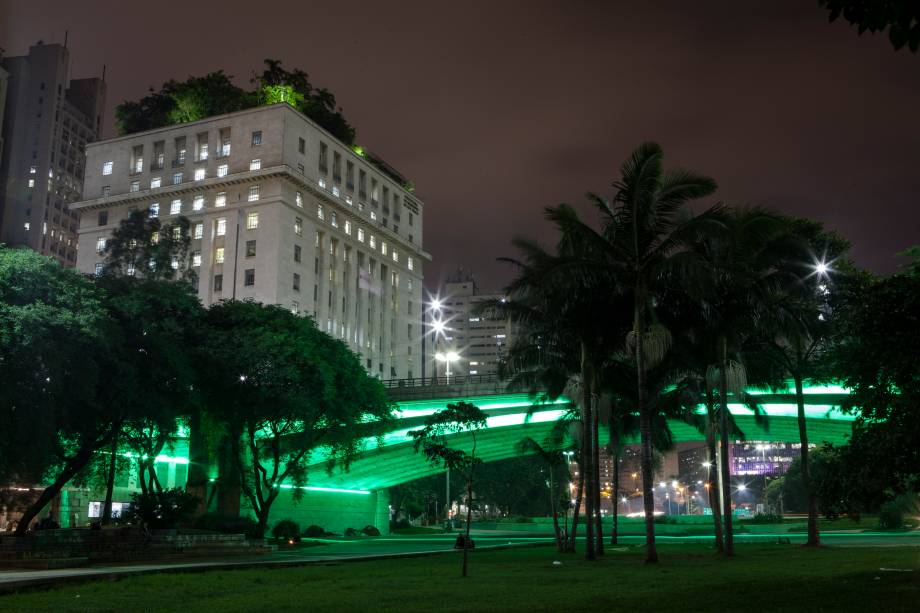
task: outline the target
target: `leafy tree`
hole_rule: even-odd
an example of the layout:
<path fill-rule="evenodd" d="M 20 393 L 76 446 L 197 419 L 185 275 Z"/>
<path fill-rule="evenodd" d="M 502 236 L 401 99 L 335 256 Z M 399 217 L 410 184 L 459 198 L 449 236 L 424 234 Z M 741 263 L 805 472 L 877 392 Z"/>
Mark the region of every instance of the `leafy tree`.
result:
<path fill-rule="evenodd" d="M 338 460 L 346 466 L 359 450 L 362 437 L 375 434 L 383 428 L 392 411 L 382 384 L 367 375 L 356 356 L 341 342 L 319 331 L 311 319 L 296 316 L 287 309 L 250 302 L 225 301 L 211 307 L 206 318 L 206 334 L 199 357 L 204 395 L 209 413 L 225 430 L 233 464 L 244 496 L 252 508 L 263 531 L 267 525 L 271 508 L 284 484 L 293 485 L 295 501 L 301 496 L 312 451 L 322 446 L 329 451 L 331 461 Z"/>
<path fill-rule="evenodd" d="M 896 51 L 906 46 L 912 53 L 916 53 L 920 47 L 920 6 L 913 0 L 818 0 L 819 5 L 829 10 L 829 21 L 833 22 L 841 16 L 853 26 L 857 27 L 859 36 L 868 31 L 872 33 L 888 31 L 888 38 Z"/>
<path fill-rule="evenodd" d="M 193 122 L 210 116 L 234 112 L 255 106 L 254 95 L 233 84 L 232 77 L 220 70 L 201 77 L 189 77 L 184 83 L 173 80 L 165 82 L 160 90 L 156 91 L 151 87 L 148 95 L 136 101 L 125 101 L 116 107 L 116 128 L 119 134 L 124 135 L 179 123 Z"/>
<path fill-rule="evenodd" d="M 479 408 L 468 402 L 448 404 L 446 408 L 431 415 L 425 420 L 423 428 L 408 432 L 414 441 L 415 452 L 421 451 L 429 462 L 461 475 L 465 481 L 467 494 L 467 512 L 461 576 L 466 578 L 468 566 L 468 552 L 470 548 L 470 527 L 472 516 L 473 493 L 475 468 L 483 462 L 476 455 L 477 440 L 476 435 L 478 430 L 486 427 L 486 414 Z M 452 447 L 449 440 L 450 436 L 465 433 L 470 435 L 472 443 L 469 451 Z"/>
<path fill-rule="evenodd" d="M 190 221 L 184 217 L 179 217 L 173 222 L 165 224 L 157 217 L 151 217 L 144 211 L 134 210 L 113 232 L 105 247 L 104 271 L 107 275 L 136 276 L 155 281 L 184 281 L 193 285 L 198 279 L 189 257 L 191 238 L 189 233 Z"/>
<path fill-rule="evenodd" d="M 548 473 L 548 479 L 547 483 L 551 514 L 553 521 L 554 532 L 558 551 L 562 552 L 565 545 L 559 525 L 557 507 L 560 500 L 568 499 L 568 493 L 564 486 L 565 478 L 561 482 L 563 486 L 561 492 L 558 486 L 560 482 L 556 474 L 563 470 L 567 473 L 567 464 L 563 450 L 550 446 L 544 446 L 531 437 L 526 437 L 518 442 L 517 447 L 518 452 L 522 454 L 532 454 L 544 465 Z"/>
<path fill-rule="evenodd" d="M 23 534 L 41 510 L 56 497 L 65 484 L 84 469 L 98 450 L 106 447 L 116 429 L 112 415 L 116 408 L 103 401 L 103 391 L 109 382 L 107 354 L 113 345 L 112 325 L 103 307 L 101 294 L 87 278 L 29 250 L 11 250 L 0 246 L 0 390 L 0 476 L 3 480 L 24 483 L 49 482 L 35 501 L 25 510 L 16 533 Z"/>

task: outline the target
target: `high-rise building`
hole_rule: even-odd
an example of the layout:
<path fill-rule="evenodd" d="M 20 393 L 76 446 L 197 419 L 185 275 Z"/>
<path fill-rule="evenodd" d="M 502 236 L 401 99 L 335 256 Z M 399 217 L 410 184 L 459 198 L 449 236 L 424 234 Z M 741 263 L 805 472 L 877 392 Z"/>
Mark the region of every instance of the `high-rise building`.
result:
<path fill-rule="evenodd" d="M 423 261 L 430 258 L 422 249 L 423 203 L 408 190 L 393 169 L 374 164 L 286 104 L 274 104 L 106 140 L 88 146 L 83 200 L 74 206 L 80 213 L 78 269 L 88 273 L 101 272 L 106 241 L 133 209 L 168 222 L 184 216 L 191 222 L 190 264 L 197 273 L 198 295 L 206 306 L 224 299 L 250 299 L 267 304 L 276 304 L 313 317 L 320 329 L 344 341 L 360 355 L 367 372 L 384 379 L 418 377 L 421 373 Z"/>
<path fill-rule="evenodd" d="M 86 145 L 97 139 L 100 133 L 106 86 L 101 78 L 69 79 L 70 55 L 65 45 L 40 43 L 31 47 L 27 55 L 3 58 L 2 67 L 9 75 L 3 126 L 2 152 L 0 156 L 0 241 L 10 246 L 28 247 L 70 266 L 76 264 L 78 215 L 68 206 L 82 195 Z"/>
<path fill-rule="evenodd" d="M 429 304 L 429 328 L 433 328 L 430 355 L 426 355 L 430 371 L 440 378 L 447 375 L 449 366 L 451 376 L 486 375 L 497 373 L 506 356 L 512 333 L 512 325 L 507 319 L 477 312 L 476 308 L 479 303 L 489 300 L 506 300 L 503 294 L 481 294 L 473 275 L 461 271 L 446 280 L 440 290 L 436 304 Z"/>

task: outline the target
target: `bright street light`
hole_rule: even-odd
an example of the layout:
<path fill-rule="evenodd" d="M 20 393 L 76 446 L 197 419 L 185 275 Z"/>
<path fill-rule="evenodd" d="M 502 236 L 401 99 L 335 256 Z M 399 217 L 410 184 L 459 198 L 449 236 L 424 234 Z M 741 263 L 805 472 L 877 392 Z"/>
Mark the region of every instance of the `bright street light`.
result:
<path fill-rule="evenodd" d="M 440 310 L 442 306 L 442 301 L 438 298 L 436 297 L 431 300 L 430 304 L 430 308 L 434 310 Z"/>
<path fill-rule="evenodd" d="M 438 361 L 446 363 L 446 372 L 447 382 L 449 385 L 450 371 L 450 363 L 461 359 L 458 353 L 454 351 L 449 351 L 445 353 L 437 352 L 434 357 Z"/>

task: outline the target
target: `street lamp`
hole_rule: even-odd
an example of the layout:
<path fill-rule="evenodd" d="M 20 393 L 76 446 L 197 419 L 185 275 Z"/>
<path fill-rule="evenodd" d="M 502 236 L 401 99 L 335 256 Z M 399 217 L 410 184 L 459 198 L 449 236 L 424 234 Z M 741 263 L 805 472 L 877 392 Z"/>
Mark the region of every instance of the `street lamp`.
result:
<path fill-rule="evenodd" d="M 450 380 L 450 374 L 451 376 L 450 367 L 451 363 L 456 361 L 460 358 L 459 354 L 454 351 L 449 351 L 445 353 L 439 352 L 435 353 L 435 360 L 446 363 L 446 372 L 447 382 L 449 386 Z"/>

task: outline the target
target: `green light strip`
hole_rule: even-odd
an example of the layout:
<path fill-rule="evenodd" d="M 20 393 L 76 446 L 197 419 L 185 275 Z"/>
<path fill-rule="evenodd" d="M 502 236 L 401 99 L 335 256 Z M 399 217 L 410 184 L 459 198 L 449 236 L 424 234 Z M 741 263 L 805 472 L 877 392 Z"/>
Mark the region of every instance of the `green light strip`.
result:
<path fill-rule="evenodd" d="M 278 486 L 282 489 L 299 489 L 311 491 L 334 493 L 356 494 L 359 495 L 370 495 L 372 492 L 368 490 L 363 490 L 339 488 L 312 486 L 296 486 L 289 484 L 282 484 Z"/>

